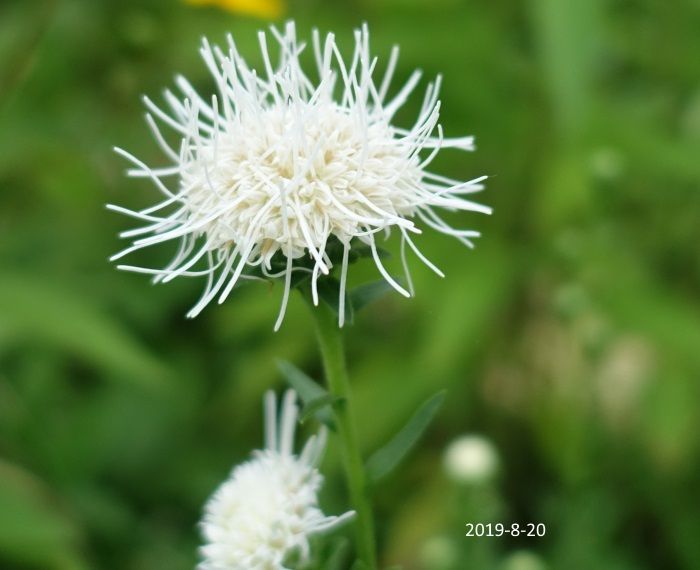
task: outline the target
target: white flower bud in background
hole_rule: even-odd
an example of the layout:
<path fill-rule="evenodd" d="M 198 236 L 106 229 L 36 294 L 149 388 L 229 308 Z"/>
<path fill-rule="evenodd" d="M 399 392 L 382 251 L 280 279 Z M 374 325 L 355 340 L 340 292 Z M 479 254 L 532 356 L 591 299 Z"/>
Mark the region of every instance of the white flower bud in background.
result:
<path fill-rule="evenodd" d="M 501 567 L 500 570 L 547 570 L 548 566 L 540 556 L 532 552 L 525 550 L 520 550 L 512 553 L 505 558 Z"/>
<path fill-rule="evenodd" d="M 602 414 L 611 427 L 618 429 L 630 428 L 635 425 L 635 420 L 640 413 L 640 402 L 654 371 L 656 358 L 655 347 L 644 337 L 629 334 L 618 337 L 606 347 L 606 353 L 600 363 L 594 382 Z"/>
<path fill-rule="evenodd" d="M 266 449 L 255 452 L 252 459 L 234 468 L 228 480 L 223 483 L 207 503 L 201 527 L 206 544 L 200 549 L 203 559 L 198 570 L 285 570 L 284 562 L 292 555 L 298 555 L 302 562 L 309 558 L 309 537 L 336 527 L 355 515 L 352 511 L 339 516 L 325 516 L 318 507 L 318 495 L 323 479 L 316 467 L 325 447 L 326 429 L 309 439 L 300 455 L 293 455 L 294 437 L 298 414 L 295 391 L 289 390 L 285 395 L 278 425 L 275 395 L 269 391 L 265 400 L 265 427 Z"/>
<path fill-rule="evenodd" d="M 435 536 L 426 540 L 420 551 L 420 559 L 422 568 L 433 570 L 442 570 L 454 567 L 458 557 L 458 552 L 455 543 L 445 536 Z"/>
<path fill-rule="evenodd" d="M 476 435 L 466 435 L 460 437 L 449 444 L 444 454 L 444 465 L 447 475 L 457 483 L 477 483 L 484 482 L 494 477 L 499 467 L 499 460 L 497 452 L 493 444 L 486 438 Z"/>

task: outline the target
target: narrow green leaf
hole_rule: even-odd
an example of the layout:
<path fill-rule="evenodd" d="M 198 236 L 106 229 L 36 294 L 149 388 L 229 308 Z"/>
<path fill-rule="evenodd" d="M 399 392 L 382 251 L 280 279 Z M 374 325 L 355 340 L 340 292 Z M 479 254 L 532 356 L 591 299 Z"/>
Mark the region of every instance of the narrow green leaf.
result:
<path fill-rule="evenodd" d="M 305 373 L 288 361 L 280 360 L 277 364 L 280 372 L 289 384 L 298 394 L 304 403 L 307 403 L 324 396 L 329 395 L 327 391 Z"/>
<path fill-rule="evenodd" d="M 311 417 L 326 410 L 330 412 L 331 407 L 343 401 L 343 399 L 334 396 L 330 393 L 305 403 L 300 415 L 300 422 L 302 423 L 306 421 Z"/>
<path fill-rule="evenodd" d="M 391 285 L 384 279 L 361 285 L 353 289 L 350 293 L 350 297 L 354 311 L 357 312 L 367 305 L 377 300 L 385 294 L 393 289 Z"/>
<path fill-rule="evenodd" d="M 383 447 L 374 453 L 367 462 L 367 471 L 369 480 L 373 483 L 378 481 L 394 470 L 407 455 L 423 434 L 434 417 L 444 400 L 446 392 L 443 390 L 430 398 L 419 408 L 404 427 Z"/>
<path fill-rule="evenodd" d="M 278 361 L 278 369 L 291 388 L 295 390 L 301 399 L 305 407 L 316 404 L 313 402 L 324 402 L 329 398 L 333 398 L 326 390 L 305 373 L 288 361 Z M 331 412 L 328 406 L 320 405 L 319 409 L 315 410 L 314 415 L 315 418 L 332 429 L 336 429 L 335 428 Z"/>

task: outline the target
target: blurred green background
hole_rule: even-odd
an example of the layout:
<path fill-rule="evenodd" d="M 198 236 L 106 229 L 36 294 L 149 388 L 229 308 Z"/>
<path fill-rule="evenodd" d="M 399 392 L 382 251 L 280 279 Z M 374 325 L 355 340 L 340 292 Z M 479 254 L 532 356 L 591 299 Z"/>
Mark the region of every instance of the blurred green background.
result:
<path fill-rule="evenodd" d="M 449 392 L 446 405 L 418 449 L 376 496 L 382 564 L 411 570 L 700 569 L 700 386 L 700 195 L 700 3 L 617 0 L 358 0 L 347 2 L 291 0 L 285 10 L 306 37 L 312 26 L 337 32 L 341 45 L 350 46 L 352 28 L 367 20 L 381 67 L 393 43 L 401 44 L 398 80 L 420 66 L 429 78 L 444 73 L 442 123 L 448 136 L 477 135 L 476 154 L 443 153 L 435 169 L 460 179 L 491 175 L 483 200 L 496 208 L 492 218 L 457 217 L 457 224 L 485 231 L 474 252 L 441 235 L 424 235 L 419 243 L 448 276 L 442 281 L 414 260 L 415 300 L 389 295 L 362 314 L 347 334 L 351 374 L 357 393 L 363 445 L 368 453 L 388 439 L 422 400 L 445 386 Z M 99 0 L 3 1 L 0 5 L 0 567 L 4 569 L 187 569 L 195 565 L 201 505 L 233 465 L 261 443 L 261 395 L 268 387 L 283 388 L 274 360 L 282 357 L 319 376 L 319 361 L 306 308 L 295 296 L 281 332 L 272 332 L 281 292 L 278 284 L 243 287 L 223 306 L 209 309 L 193 322 L 183 318 L 203 284 L 189 279 L 153 288 L 144 276 L 119 273 L 106 261 L 121 245 L 115 235 L 132 222 L 104 209 L 105 202 L 144 207 L 157 198 L 147 182 L 124 179 L 125 163 L 110 150 L 119 144 L 153 165 L 163 160 L 144 123 L 140 94 L 158 97 L 179 71 L 208 93 L 213 88 L 196 50 L 202 34 L 220 43 L 229 29 L 249 62 L 260 63 L 255 31 L 269 22 L 259 17 L 167 0 Z M 498 474 L 458 483 L 443 469 L 444 448 L 461 434 L 478 434 L 489 441 L 500 459 Z M 465 522 L 545 522 L 545 538 L 465 538 Z M 325 464 L 324 509 L 336 514 L 346 507 L 339 463 L 331 448 Z M 375 277 L 370 261 L 351 272 L 358 283 Z M 170 251 L 146 251 L 139 260 L 157 266 Z M 398 120 L 407 124 L 422 99 L 418 94 Z"/>

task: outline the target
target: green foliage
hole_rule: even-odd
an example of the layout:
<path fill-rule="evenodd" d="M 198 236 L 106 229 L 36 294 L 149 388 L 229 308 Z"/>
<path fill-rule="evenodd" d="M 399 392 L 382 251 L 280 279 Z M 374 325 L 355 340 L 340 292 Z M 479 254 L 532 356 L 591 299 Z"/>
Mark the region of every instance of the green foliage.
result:
<path fill-rule="evenodd" d="M 279 361 L 278 366 L 280 372 L 291 388 L 296 391 L 303 403 L 303 407 L 301 415 L 302 421 L 312 416 L 322 423 L 332 428 L 334 427 L 331 406 L 338 401 L 322 387 L 302 371 L 289 362 L 283 361 Z"/>
<path fill-rule="evenodd" d="M 31 475 L 12 465 L 0 462 L 0 513 L 0 551 L 5 559 L 16 563 L 29 564 L 48 569 L 65 570 L 75 570 L 87 567 L 81 561 L 78 549 L 79 530 L 76 524 L 58 503 L 57 498 L 51 496 L 51 492 Z"/>
<path fill-rule="evenodd" d="M 335 31 L 342 48 L 351 44 L 351 28 L 367 20 L 380 75 L 393 42 L 401 45 L 396 88 L 419 66 L 427 79 L 443 74 L 441 120 L 446 137 L 475 133 L 479 151 L 470 155 L 445 150 L 434 162 L 435 171 L 463 180 L 488 173 L 487 189 L 479 199 L 495 208 L 490 220 L 448 214 L 455 225 L 479 229 L 484 235 L 473 252 L 429 230 L 417 237 L 421 250 L 447 274 L 441 280 L 408 255 L 416 296 L 410 301 L 390 293 L 374 269 L 369 248 L 352 247 L 346 302 L 354 321 L 344 332 L 364 454 L 381 447 L 427 397 L 446 387 L 450 395 L 407 461 L 376 494 L 382 568 L 397 564 L 420 570 L 513 569 L 518 560 L 539 560 L 542 569 L 613 569 L 700 568 L 700 518 L 694 498 L 700 488 L 699 354 L 700 128 L 700 13 L 695 2 L 625 2 L 537 0 L 526 2 L 462 2 L 455 0 L 290 1 L 288 13 L 306 37 L 312 26 Z M 116 235 L 130 223 L 104 210 L 105 201 L 146 208 L 156 196 L 147 181 L 127 180 L 109 148 L 119 144 L 154 166 L 165 164 L 142 119 L 141 93 L 156 98 L 182 72 L 206 95 L 214 88 L 196 50 L 202 34 L 220 43 L 229 30 L 252 65 L 261 63 L 255 32 L 268 23 L 175 0 L 0 2 L 0 456 L 0 567 L 4 570 L 194 568 L 202 503 L 235 464 L 261 445 L 261 395 L 288 382 L 302 394 L 305 416 L 328 423 L 334 402 L 314 379 L 322 377 L 307 307 L 293 295 L 282 331 L 272 334 L 281 287 L 253 282 L 191 322 L 183 318 L 203 286 L 196 278 L 152 287 L 144 276 L 118 273 L 105 260 L 120 247 Z M 450 480 L 442 468 L 444 447 L 461 433 L 480 433 L 495 443 L 502 465 L 499 479 L 467 487 Z M 542 539 L 465 539 L 463 525 L 486 520 L 546 522 L 548 534 Z M 348 507 L 332 436 L 323 468 L 323 510 L 338 514 Z M 333 555 L 333 540 L 350 532 L 318 539 L 329 570 L 347 570 L 356 556 L 349 550 Z M 403 274 L 394 237 L 380 251 L 389 272 Z M 396 117 L 401 126 L 410 127 L 422 100 L 419 92 Z M 147 251 L 133 263 L 162 267 L 172 251 Z M 321 301 L 337 308 L 339 283 L 329 279 L 319 290 Z M 343 255 L 340 242 L 328 249 L 336 262 Z M 309 287 L 308 273 L 298 272 L 298 284 Z M 296 363 L 300 369 L 274 363 L 281 358 Z"/>
<path fill-rule="evenodd" d="M 60 288 L 55 282 L 49 285 L 31 277 L 5 274 L 0 285 L 0 312 L 3 318 L 3 325 L 10 331 L 14 342 L 38 342 L 52 345 L 68 354 L 74 354 L 99 367 L 122 374 L 129 381 L 153 385 L 162 383 L 167 373 L 167 368 L 151 354 L 133 340 L 122 323 L 91 304 Z"/>
<path fill-rule="evenodd" d="M 350 550 L 350 543 L 348 539 L 343 537 L 332 541 L 330 547 L 330 553 L 321 565 L 321 570 L 342 570 L 347 567 L 347 561 Z"/>
<path fill-rule="evenodd" d="M 313 416 L 324 418 L 323 412 L 332 409 L 333 406 L 342 405 L 343 399 L 335 397 L 330 394 L 326 394 L 308 402 L 304 406 L 300 415 L 300 420 L 302 423 Z"/>
<path fill-rule="evenodd" d="M 441 391 L 422 404 L 406 424 L 385 446 L 378 450 L 368 459 L 366 469 L 368 478 L 371 483 L 376 483 L 396 469 L 401 462 L 416 445 L 434 418 L 444 401 L 446 392 Z"/>
<path fill-rule="evenodd" d="M 340 282 L 336 279 L 331 277 L 327 277 L 320 280 L 318 284 L 318 292 L 320 300 L 326 304 L 337 316 L 340 311 Z M 345 323 L 352 325 L 354 318 L 354 307 L 351 299 L 346 291 L 344 297 L 344 309 Z"/>
<path fill-rule="evenodd" d="M 344 326 L 352 325 L 355 319 L 355 314 L 373 302 L 378 300 L 388 293 L 395 290 L 386 280 L 382 279 L 374 282 L 362 284 L 349 291 L 344 291 Z M 335 277 L 324 277 L 318 280 L 318 289 L 319 301 L 325 303 L 337 316 L 340 311 L 340 283 Z M 306 292 L 302 294 L 309 296 Z"/>

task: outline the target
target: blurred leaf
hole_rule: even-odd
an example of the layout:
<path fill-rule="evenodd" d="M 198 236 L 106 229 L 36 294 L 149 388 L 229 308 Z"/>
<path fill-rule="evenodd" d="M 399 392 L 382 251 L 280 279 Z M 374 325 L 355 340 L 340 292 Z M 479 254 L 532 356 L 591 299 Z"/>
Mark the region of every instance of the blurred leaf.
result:
<path fill-rule="evenodd" d="M 322 387 L 305 373 L 288 361 L 278 361 L 278 368 L 285 379 L 305 403 L 327 396 L 329 393 Z"/>
<path fill-rule="evenodd" d="M 441 379 L 442 387 L 463 384 L 465 379 L 457 370 L 472 369 L 474 356 L 496 335 L 501 314 L 512 301 L 514 290 L 519 282 L 521 259 L 512 253 L 507 255 L 504 247 L 480 248 L 479 254 L 469 258 L 469 263 L 458 264 L 450 270 L 449 281 L 441 281 L 433 292 L 438 291 L 439 302 L 432 296 L 416 296 L 416 302 L 423 302 L 431 307 L 422 309 L 422 319 L 416 323 L 416 337 L 402 345 L 400 358 L 392 351 L 368 351 L 364 359 L 354 363 L 355 392 L 358 409 L 372 409 L 376 402 L 392 401 L 390 405 L 367 426 L 359 425 L 364 448 L 377 447 L 390 438 L 397 426 L 415 410 L 416 402 L 426 400 L 435 390 L 435 378 Z M 356 378 L 382 378 L 381 382 L 375 380 L 359 383 Z M 431 374 L 416 374 L 417 370 L 422 371 L 429 370 Z"/>
<path fill-rule="evenodd" d="M 305 403 L 300 416 L 300 422 L 305 422 L 310 416 L 318 416 L 319 414 L 330 413 L 333 406 L 343 401 L 343 398 L 336 397 L 331 394 L 327 394 L 325 395 Z"/>
<path fill-rule="evenodd" d="M 553 0 L 531 0 L 535 30 L 546 79 L 550 92 L 550 98 L 559 129 L 570 139 L 579 136 L 586 125 L 591 108 L 592 92 L 599 48 L 598 44 L 602 34 L 602 20 L 600 0 L 588 0 L 584 2 Z"/>
<path fill-rule="evenodd" d="M 348 566 L 346 561 L 350 550 L 350 543 L 348 539 L 344 537 L 341 537 L 335 541 L 330 545 L 331 552 L 321 566 L 322 570 L 343 570 Z"/>
<path fill-rule="evenodd" d="M 166 377 L 167 370 L 164 365 L 135 342 L 121 323 L 90 303 L 89 298 L 76 296 L 72 293 L 62 289 L 54 282 L 16 275 L 4 275 L 0 285 L 0 317 L 4 322 L 4 326 L 12 330 L 16 339 L 46 342 L 78 355 L 99 368 L 117 371 L 137 383 L 158 384 Z"/>
<path fill-rule="evenodd" d="M 332 396 L 322 387 L 302 371 L 292 364 L 286 361 L 278 361 L 278 369 L 286 381 L 298 394 L 305 406 L 311 405 L 315 402 L 325 403 L 330 396 L 332 400 Z M 334 430 L 334 423 L 330 409 L 323 404 L 319 409 L 315 410 L 314 417 L 319 421 Z"/>
<path fill-rule="evenodd" d="M 584 488 L 566 492 L 566 499 L 550 503 L 547 511 L 543 514 L 544 520 L 557 520 L 559 540 L 555 543 L 550 556 L 553 568 L 563 568 L 574 570 L 588 570 L 592 568 L 603 570 L 637 570 L 641 568 L 658 568 L 655 564 L 643 565 L 636 559 L 636 552 L 626 552 L 616 547 L 619 540 L 616 536 L 624 522 L 620 520 L 619 503 L 621 496 L 619 489 L 610 490 L 600 487 Z M 559 508 L 559 512 L 551 511 Z"/>
<path fill-rule="evenodd" d="M 394 289 L 386 280 L 381 279 L 374 282 L 361 285 L 353 289 L 350 293 L 350 297 L 353 309 L 357 312 L 369 304 L 379 299 L 386 293 Z"/>
<path fill-rule="evenodd" d="M 77 527 L 57 506 L 47 489 L 33 476 L 21 469 L 8 463 L 0 462 L 0 560 L 12 561 L 22 565 L 30 565 L 50 570 L 76 570 L 86 568 L 78 553 L 77 547 L 79 536 Z"/>
<path fill-rule="evenodd" d="M 416 444 L 431 422 L 445 399 L 446 391 L 441 391 L 426 401 L 416 412 L 402 429 L 385 446 L 374 453 L 367 462 L 367 474 L 370 482 L 374 483 L 380 480 L 396 468 Z"/>
<path fill-rule="evenodd" d="M 10 36 L 18 42 L 9 48 L 5 45 L 0 45 L 3 49 L 0 54 L 4 57 L 0 58 L 0 112 L 4 110 L 4 105 L 11 96 L 20 88 L 23 81 L 30 73 L 33 66 L 43 38 L 47 31 L 55 14 L 58 3 L 57 0 L 46 0 L 38 10 L 36 6 L 31 7 L 31 17 L 16 18 L 14 28 L 15 37 Z M 15 6 L 20 6 L 24 9 L 29 4 L 19 3 Z M 3 13 L 3 17 L 10 21 L 10 14 Z M 3 32 L 8 34 L 8 27 L 4 27 Z"/>
<path fill-rule="evenodd" d="M 635 260 L 606 251 L 597 276 L 602 280 L 597 284 L 600 301 L 611 314 L 618 318 L 620 322 L 634 329 L 643 331 L 651 336 L 657 344 L 700 367 L 700 309 L 689 300 L 684 300 L 671 288 L 644 273 Z M 604 271 L 616 271 L 615 279 L 606 279 Z"/>

